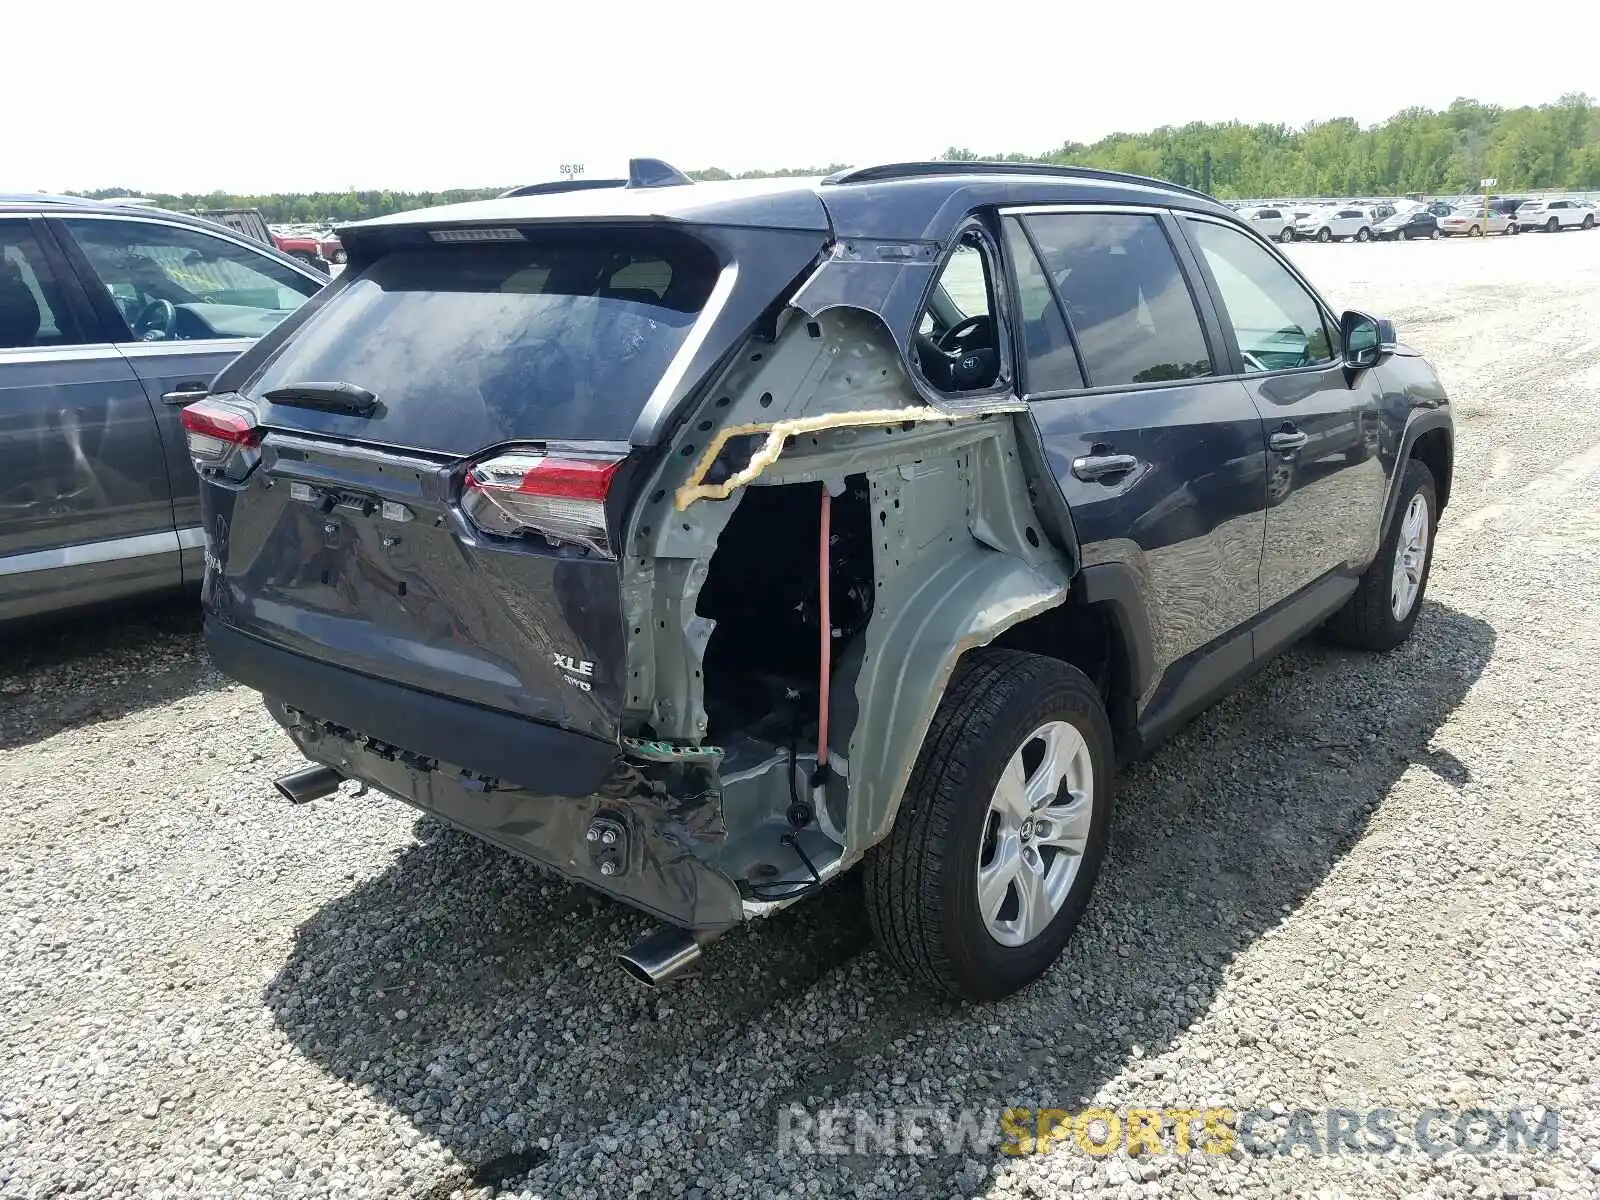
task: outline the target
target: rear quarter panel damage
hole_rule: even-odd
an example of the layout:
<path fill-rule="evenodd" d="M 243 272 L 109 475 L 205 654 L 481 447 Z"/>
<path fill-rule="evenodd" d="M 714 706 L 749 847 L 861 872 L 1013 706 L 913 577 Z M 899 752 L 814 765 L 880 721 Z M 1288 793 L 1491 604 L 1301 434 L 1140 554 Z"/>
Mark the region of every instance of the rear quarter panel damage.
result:
<path fill-rule="evenodd" d="M 788 310 L 772 343 L 752 340 L 711 386 L 671 439 L 625 531 L 624 603 L 630 627 L 628 717 L 665 737 L 697 741 L 707 730 L 700 659 L 714 627 L 694 610 L 716 543 L 748 487 L 820 482 L 839 495 L 849 475 L 866 475 L 872 502 L 874 607 L 866 632 L 834 665 L 830 751 L 840 771 L 832 786 L 848 789 L 843 864 L 857 859 L 889 830 L 927 727 L 959 655 L 1068 597 L 1070 571 L 1041 529 L 1029 498 L 1011 412 L 1023 406 L 1013 397 L 998 399 L 986 411 L 930 412 L 905 366 L 902 348 L 879 314 L 835 303 L 816 311 Z M 806 422 L 750 484 L 723 500 L 688 494 L 686 507 L 678 508 L 679 490 L 704 473 L 706 451 L 723 428 Z M 861 413 L 893 413 L 921 407 L 923 420 L 860 425 Z M 811 547 L 774 547 L 774 553 L 812 553 Z M 749 460 L 733 454 L 732 472 Z"/>

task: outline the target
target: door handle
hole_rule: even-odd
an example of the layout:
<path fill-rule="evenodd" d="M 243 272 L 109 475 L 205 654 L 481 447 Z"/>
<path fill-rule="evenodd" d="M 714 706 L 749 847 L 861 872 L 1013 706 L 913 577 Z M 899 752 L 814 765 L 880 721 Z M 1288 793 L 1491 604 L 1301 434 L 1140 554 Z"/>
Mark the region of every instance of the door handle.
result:
<path fill-rule="evenodd" d="M 1083 481 L 1097 481 L 1113 475 L 1124 474 L 1133 470 L 1139 465 L 1139 460 L 1131 455 L 1125 454 L 1088 455 L 1074 459 L 1071 465 L 1071 471 L 1074 476 Z"/>
<path fill-rule="evenodd" d="M 161 399 L 164 404 L 174 406 L 190 404 L 207 396 L 208 388 L 203 384 L 180 384 L 177 388 L 162 395 Z"/>
<path fill-rule="evenodd" d="M 1306 433 L 1296 430 L 1281 430 L 1271 434 L 1268 439 L 1268 445 L 1275 452 L 1287 454 L 1300 450 L 1308 443 L 1309 437 Z"/>

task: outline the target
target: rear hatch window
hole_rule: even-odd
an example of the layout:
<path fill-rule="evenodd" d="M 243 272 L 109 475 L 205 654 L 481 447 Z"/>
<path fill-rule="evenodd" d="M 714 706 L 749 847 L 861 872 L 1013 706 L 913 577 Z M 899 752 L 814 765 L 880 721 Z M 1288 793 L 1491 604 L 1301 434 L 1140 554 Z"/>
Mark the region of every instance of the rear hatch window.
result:
<path fill-rule="evenodd" d="M 704 308 L 719 273 L 718 260 L 702 242 L 666 229 L 524 234 L 524 240 L 399 248 L 367 266 L 284 344 L 244 389 L 262 405 L 264 424 L 385 445 L 464 455 L 506 440 L 624 441 Z M 276 388 L 310 382 L 350 383 L 377 395 L 378 410 L 370 417 L 264 403 L 258 398 Z"/>

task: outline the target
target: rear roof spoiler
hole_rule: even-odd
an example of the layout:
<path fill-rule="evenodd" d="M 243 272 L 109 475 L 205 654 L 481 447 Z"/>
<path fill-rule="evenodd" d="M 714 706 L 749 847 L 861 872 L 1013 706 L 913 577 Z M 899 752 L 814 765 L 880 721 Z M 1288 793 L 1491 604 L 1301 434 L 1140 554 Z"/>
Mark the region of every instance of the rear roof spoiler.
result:
<path fill-rule="evenodd" d="M 624 178 L 588 178 L 580 176 L 519 186 L 501 193 L 499 198 L 530 196 L 605 188 L 627 188 L 634 189 L 668 187 L 689 185 L 694 182 L 689 176 L 661 160 L 652 158 L 630 158 L 628 166 L 628 176 Z"/>

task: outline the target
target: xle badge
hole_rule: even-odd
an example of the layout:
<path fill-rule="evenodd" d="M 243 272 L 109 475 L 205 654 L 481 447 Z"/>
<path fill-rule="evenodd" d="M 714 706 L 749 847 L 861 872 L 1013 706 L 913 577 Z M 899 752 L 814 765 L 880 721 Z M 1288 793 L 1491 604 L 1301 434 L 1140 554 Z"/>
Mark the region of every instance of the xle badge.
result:
<path fill-rule="evenodd" d="M 579 660 L 567 654 L 553 653 L 552 658 L 555 666 L 562 671 L 566 682 L 586 692 L 592 690 L 591 680 L 594 670 L 594 662 L 585 660 Z"/>

